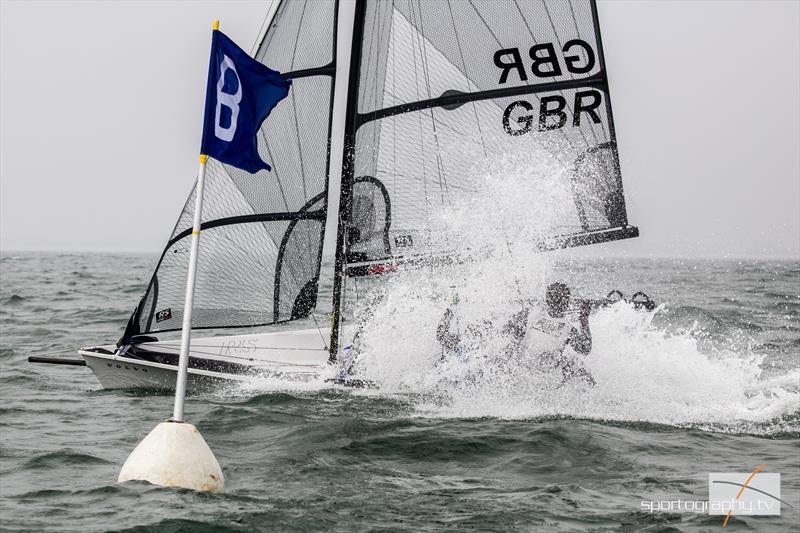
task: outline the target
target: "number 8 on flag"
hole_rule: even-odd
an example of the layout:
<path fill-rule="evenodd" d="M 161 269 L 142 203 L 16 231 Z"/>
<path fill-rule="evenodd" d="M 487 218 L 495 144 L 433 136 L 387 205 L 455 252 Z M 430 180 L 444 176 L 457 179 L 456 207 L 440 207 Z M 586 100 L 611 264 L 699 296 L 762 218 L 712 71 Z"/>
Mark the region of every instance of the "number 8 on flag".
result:
<path fill-rule="evenodd" d="M 262 160 L 258 152 L 256 135 L 261 125 L 278 102 L 287 96 L 291 83 L 279 73 L 253 59 L 220 31 L 215 29 L 213 34 L 201 148 L 201 153 L 225 163 L 252 173 L 263 169 L 271 170 L 271 166 Z"/>

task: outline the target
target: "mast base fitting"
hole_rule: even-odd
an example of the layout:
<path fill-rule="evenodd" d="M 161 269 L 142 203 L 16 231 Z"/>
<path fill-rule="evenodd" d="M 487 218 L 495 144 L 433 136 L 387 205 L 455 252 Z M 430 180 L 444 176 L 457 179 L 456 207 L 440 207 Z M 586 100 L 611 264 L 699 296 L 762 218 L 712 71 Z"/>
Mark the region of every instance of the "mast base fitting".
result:
<path fill-rule="evenodd" d="M 224 488 L 224 479 L 220 466 L 208 445 L 194 425 L 181 422 L 167 421 L 159 424 L 138 444 L 123 465 L 118 478 L 119 483 L 135 480 L 146 481 L 157 486 L 181 488 L 207 492 L 222 492 Z"/>

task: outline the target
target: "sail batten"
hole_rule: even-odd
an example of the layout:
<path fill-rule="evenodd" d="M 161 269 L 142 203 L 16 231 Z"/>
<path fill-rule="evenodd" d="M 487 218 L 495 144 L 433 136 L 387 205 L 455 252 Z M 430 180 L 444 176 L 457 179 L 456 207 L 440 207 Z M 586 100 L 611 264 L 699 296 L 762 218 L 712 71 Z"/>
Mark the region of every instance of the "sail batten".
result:
<path fill-rule="evenodd" d="M 582 87 L 594 87 L 602 89 L 607 89 L 607 82 L 605 77 L 598 75 L 591 78 L 558 82 L 548 84 L 528 85 L 472 92 L 459 92 L 452 89 L 447 90 L 440 97 L 401 104 L 365 113 L 359 113 L 358 118 L 359 124 L 364 124 L 368 122 L 408 112 L 422 110 L 437 107 L 441 107 L 448 110 L 454 110 L 459 106 L 467 103 L 506 97 L 560 91 Z"/>

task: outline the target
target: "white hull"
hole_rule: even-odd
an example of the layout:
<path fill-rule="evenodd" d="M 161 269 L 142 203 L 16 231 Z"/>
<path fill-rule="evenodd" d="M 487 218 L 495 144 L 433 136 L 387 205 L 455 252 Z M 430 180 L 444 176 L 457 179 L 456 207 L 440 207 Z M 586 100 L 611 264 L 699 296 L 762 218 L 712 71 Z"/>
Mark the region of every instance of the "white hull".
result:
<path fill-rule="evenodd" d="M 93 353 L 81 350 L 79 352 L 104 389 L 132 389 L 136 388 L 160 390 L 174 390 L 176 385 L 176 366 L 136 360 L 121 356 Z M 243 376 L 200 371 L 191 369 L 188 376 L 188 390 L 198 390 L 233 381 L 242 380 Z"/>
<path fill-rule="evenodd" d="M 190 355 L 192 361 L 188 373 L 188 390 L 199 390 L 217 387 L 224 384 L 252 381 L 259 378 L 275 378 L 304 382 L 334 374 L 328 362 L 328 352 L 320 335 L 321 330 L 311 329 L 295 331 L 192 339 Z M 137 388 L 163 390 L 175 390 L 177 368 L 176 364 L 118 354 L 114 345 L 78 350 L 104 389 L 126 389 Z M 144 343 L 137 345 L 137 352 L 146 354 L 151 353 L 176 358 L 179 352 L 179 340 Z"/>

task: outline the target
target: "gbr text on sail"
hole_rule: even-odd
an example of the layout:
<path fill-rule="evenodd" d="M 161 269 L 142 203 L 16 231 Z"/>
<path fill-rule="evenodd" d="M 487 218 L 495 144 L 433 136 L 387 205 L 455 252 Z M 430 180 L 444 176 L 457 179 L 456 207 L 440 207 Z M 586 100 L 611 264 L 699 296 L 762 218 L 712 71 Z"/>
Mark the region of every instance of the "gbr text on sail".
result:
<path fill-rule="evenodd" d="M 534 45 L 527 50 L 527 57 L 524 61 L 522 53 L 518 47 L 497 50 L 494 55 L 494 64 L 500 69 L 499 84 L 503 85 L 510 82 L 527 83 L 531 77 L 541 79 L 554 80 L 567 74 L 576 75 L 585 75 L 591 72 L 596 65 L 596 55 L 588 43 L 579 39 L 571 39 L 558 49 L 553 43 L 543 43 Z M 601 123 L 599 111 L 603 97 L 601 92 L 594 89 L 576 90 L 569 103 L 566 96 L 557 94 L 539 97 L 538 121 L 534 122 L 536 109 L 529 100 L 516 100 L 507 106 L 503 115 L 502 124 L 506 133 L 513 136 L 521 135 L 534 130 L 543 131 L 559 129 L 569 124 L 573 127 L 579 127 L 582 120 L 590 120 L 594 123 Z"/>

